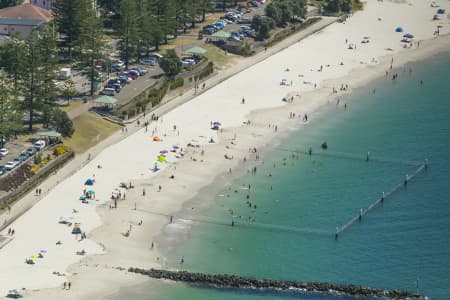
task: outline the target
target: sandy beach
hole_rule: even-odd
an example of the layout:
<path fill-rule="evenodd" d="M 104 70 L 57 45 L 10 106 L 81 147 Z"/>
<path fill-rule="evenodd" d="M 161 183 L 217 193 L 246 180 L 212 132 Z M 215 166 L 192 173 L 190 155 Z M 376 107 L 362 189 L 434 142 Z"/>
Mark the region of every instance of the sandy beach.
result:
<path fill-rule="evenodd" d="M 339 109 L 351 109 L 352 103 L 345 103 L 345 95 L 375 79 L 389 80 L 406 64 L 450 50 L 450 20 L 448 15 L 441 15 L 441 20 L 432 20 L 436 10 L 428 1 L 416 0 L 391 2 L 374 0 L 366 3 L 363 11 L 356 13 L 343 23 L 335 23 L 212 87 L 190 101 L 160 116 L 158 121 L 150 121 L 150 116 L 141 119 L 139 124 L 130 124 L 124 132 L 119 132 L 90 152 L 93 157 L 88 161 L 88 154 L 79 156 L 66 167 L 42 184 L 44 195 L 40 197 L 34 196 L 34 191 L 25 197 L 37 203 L 9 227 L 15 230 L 14 236 L 8 235 L 8 228 L 0 233 L 11 241 L 0 249 L 0 296 L 6 295 L 9 289 L 24 289 L 29 299 L 70 299 L 101 298 L 115 292 L 120 288 L 150 280 L 125 272 L 129 266 L 177 268 L 178 264 L 165 258 L 165 253 L 177 241 L 177 233 L 189 228 L 189 221 L 178 218 L 177 214 L 191 199 L 193 213 L 207 206 L 208 202 L 193 201 L 205 187 L 213 194 L 219 187 L 209 187 L 218 177 L 225 183 L 264 160 L 261 149 L 269 149 L 273 139 L 314 121 L 324 106 L 334 105 Z M 95 198 L 83 202 L 79 199 L 84 190 L 95 190 Z M 449 11 L 450 1 L 438 0 L 437 4 Z M 40 254 L 44 258 L 36 258 L 33 265 L 24 263 L 26 259 Z M 406 32 L 415 36 L 409 43 L 401 42 Z M 72 232 L 75 222 L 87 237 Z M 166 162 L 156 162 L 161 153 L 165 154 Z M 73 225 L 59 224 L 61 216 Z M 71 289 L 62 289 L 65 282 L 71 282 Z M 92 186 L 85 185 L 87 178 L 95 181 Z M 120 199 L 113 201 L 111 195 L 120 193 Z M 399 25 L 405 30 L 401 34 L 395 30 Z M 147 119 L 150 123 L 147 128 L 142 126 Z M 127 186 L 132 188 L 120 188 L 121 182 Z M 212 130 L 215 121 L 219 130 Z M 435 33 L 439 25 L 440 37 Z M 77 255 L 83 249 L 86 255 Z"/>

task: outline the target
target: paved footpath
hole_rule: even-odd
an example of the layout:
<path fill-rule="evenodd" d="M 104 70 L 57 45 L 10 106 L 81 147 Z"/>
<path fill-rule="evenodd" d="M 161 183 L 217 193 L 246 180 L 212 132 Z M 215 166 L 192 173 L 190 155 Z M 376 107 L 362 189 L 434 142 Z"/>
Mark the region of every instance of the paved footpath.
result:
<path fill-rule="evenodd" d="M 3 239 L 0 238 L 0 250 L 2 247 L 1 242 L 7 242 L 7 230 L 9 225 L 17 218 L 27 211 L 51 190 L 55 186 L 72 175 L 84 166 L 88 161 L 88 156 L 94 157 L 104 149 L 118 142 L 142 128 L 134 124 L 130 124 L 126 133 L 118 131 L 106 139 L 82 154 L 76 156 L 61 169 L 47 179 L 37 187 L 42 189 L 42 195 L 36 196 L 34 190 L 31 191 L 11 207 L 11 213 L 6 212 L 0 215 L 0 231 L 3 231 L 0 235 Z M 307 28 L 281 41 L 268 49 L 242 61 L 242 62 L 220 72 L 205 81 L 206 87 L 204 90 L 200 90 L 200 93 L 222 82 L 232 76 L 246 69 L 280 51 L 335 22 L 337 18 L 323 17 L 321 20 Z M 161 116 L 195 97 L 194 89 L 184 93 L 184 94 L 165 101 L 165 103 L 154 108 L 151 112 Z"/>

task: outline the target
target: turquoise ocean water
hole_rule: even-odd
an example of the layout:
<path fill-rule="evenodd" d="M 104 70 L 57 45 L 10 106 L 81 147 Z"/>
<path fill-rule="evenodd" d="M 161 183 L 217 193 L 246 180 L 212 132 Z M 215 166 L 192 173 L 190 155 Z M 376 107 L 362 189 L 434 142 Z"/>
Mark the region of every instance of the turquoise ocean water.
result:
<path fill-rule="evenodd" d="M 249 175 L 233 181 L 230 188 L 221 192 L 225 197 L 215 196 L 211 208 L 203 213 L 203 218 L 226 224 L 231 224 L 230 208 L 235 214 L 236 227 L 201 222 L 194 225 L 187 240 L 172 253 L 170 262 L 174 267 L 181 256 L 186 258 L 184 269 L 216 273 L 230 273 L 255 277 L 358 284 L 381 288 L 415 290 L 418 278 L 421 293 L 436 299 L 450 299 L 450 55 L 412 64 L 398 71 L 399 78 L 396 82 L 381 79 L 341 101 L 350 103 L 347 110 L 333 107 L 308 126 L 275 143 L 274 148 L 264 155 L 264 164 L 259 165 L 256 177 Z M 200 288 L 171 283 L 154 288 L 142 287 L 122 290 L 115 298 L 144 299 L 319 299 L 328 300 L 345 298 L 328 295 L 306 295 Z M 406 174 L 413 174 L 418 167 L 408 162 L 423 162 L 427 157 L 430 167 L 415 177 L 406 187 L 399 190 L 340 235 L 338 241 L 334 239 L 335 227 L 344 224 L 373 202 L 379 196 L 404 180 Z M 341 153 L 356 155 L 354 159 L 317 155 L 295 155 L 275 148 L 307 150 L 311 146 L 314 152 L 321 153 L 320 144 L 325 140 L 329 144 L 328 154 Z M 368 150 L 372 158 L 383 158 L 389 161 L 364 160 Z M 251 187 L 248 200 L 247 191 L 241 187 L 250 183 Z"/>

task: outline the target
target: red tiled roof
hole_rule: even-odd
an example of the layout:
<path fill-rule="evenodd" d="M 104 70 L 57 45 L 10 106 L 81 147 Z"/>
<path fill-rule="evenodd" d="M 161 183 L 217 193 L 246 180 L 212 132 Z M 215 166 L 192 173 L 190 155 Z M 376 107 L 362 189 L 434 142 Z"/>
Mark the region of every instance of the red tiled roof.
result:
<path fill-rule="evenodd" d="M 53 19 L 53 14 L 49 11 L 29 3 L 24 4 L 11 7 L 0 9 L 0 18 L 13 19 L 23 19 L 38 20 L 42 20 L 48 22 Z"/>

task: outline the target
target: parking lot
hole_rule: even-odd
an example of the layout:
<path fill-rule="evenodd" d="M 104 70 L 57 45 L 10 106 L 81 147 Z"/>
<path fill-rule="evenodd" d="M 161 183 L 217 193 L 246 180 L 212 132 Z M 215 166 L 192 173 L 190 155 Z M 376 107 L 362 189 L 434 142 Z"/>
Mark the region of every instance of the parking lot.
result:
<path fill-rule="evenodd" d="M 256 15 L 264 15 L 265 6 L 264 2 L 257 7 L 253 7 L 249 8 L 250 11 L 244 10 L 246 9 L 240 10 L 244 13 L 241 15 L 232 16 L 234 15 L 232 14 L 238 11 L 230 11 L 223 14 L 220 20 L 227 19 L 225 25 L 222 29 L 219 23 L 218 27 L 213 23 L 203 27 L 202 31 L 206 37 L 207 37 L 214 32 L 221 30 L 226 32 L 233 33 L 237 33 L 241 31 L 241 26 L 246 26 L 250 27 L 252 19 Z M 212 29 L 204 29 L 208 27 Z M 215 21 L 220 21 L 219 19 Z"/>
<path fill-rule="evenodd" d="M 0 168 L 6 164 L 7 163 L 14 160 L 16 158 L 24 151 L 28 148 L 32 146 L 34 144 L 30 141 L 25 141 L 25 142 L 14 140 L 10 140 L 9 142 L 8 140 L 4 146 L 8 151 L 8 153 L 5 157 L 0 155 Z M 2 174 L 1 169 L 0 171 L 0 176 L 2 176 L 6 174 Z M 8 172 L 3 172 L 6 173 Z"/>

